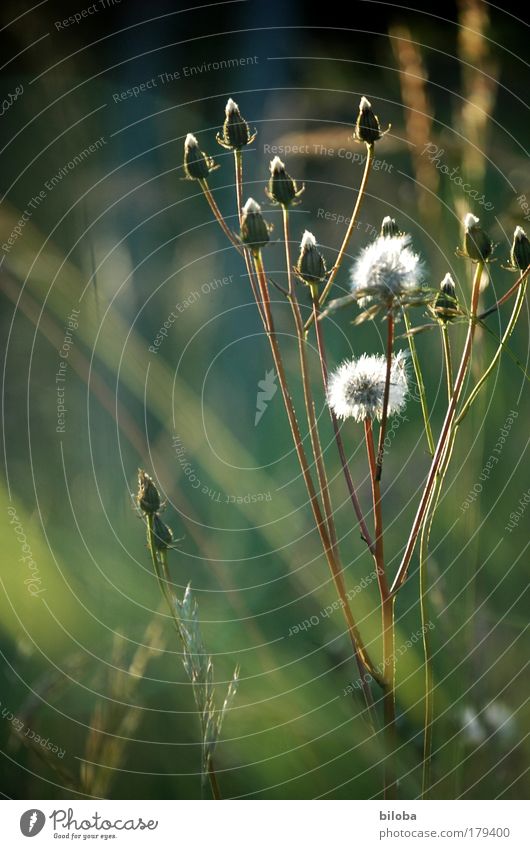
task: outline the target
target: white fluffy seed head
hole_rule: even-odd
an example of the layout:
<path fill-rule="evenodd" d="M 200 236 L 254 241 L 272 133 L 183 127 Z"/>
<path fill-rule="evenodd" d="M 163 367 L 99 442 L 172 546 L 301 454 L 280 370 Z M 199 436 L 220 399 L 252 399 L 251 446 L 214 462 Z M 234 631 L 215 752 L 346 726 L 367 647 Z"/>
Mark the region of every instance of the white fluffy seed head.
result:
<path fill-rule="evenodd" d="M 387 304 L 395 299 L 401 302 L 413 297 L 421 288 L 425 268 L 418 255 L 410 248 L 410 237 L 406 235 L 380 237 L 362 250 L 353 267 L 351 275 L 351 285 L 352 293 L 358 296 L 359 305 L 364 308 L 372 303 Z"/>
<path fill-rule="evenodd" d="M 313 234 L 309 231 L 305 230 L 303 234 L 300 247 L 302 251 L 312 248 L 316 247 L 316 240 Z"/>
<path fill-rule="evenodd" d="M 188 133 L 185 140 L 185 148 L 188 149 L 195 147 L 198 147 L 198 142 L 196 138 L 193 134 L 189 133 Z"/>
<path fill-rule="evenodd" d="M 359 105 L 360 112 L 362 112 L 371 109 L 371 102 L 364 96 L 362 96 L 360 102 L 360 107 Z"/>
<path fill-rule="evenodd" d="M 521 226 L 517 225 L 515 229 L 514 234 L 514 239 L 516 240 L 520 240 L 524 238 L 526 238 L 526 234 L 524 230 Z"/>
<path fill-rule="evenodd" d="M 358 422 L 368 419 L 382 419 L 386 375 L 386 359 L 383 355 L 364 355 L 359 358 L 343 362 L 331 376 L 328 384 L 327 403 L 339 419 L 353 418 Z M 392 359 L 388 406 L 388 416 L 398 413 L 404 406 L 408 389 L 407 366 L 407 353 L 400 350 Z"/>
<path fill-rule="evenodd" d="M 261 212 L 261 207 L 253 198 L 249 198 L 245 204 L 243 208 L 243 214 L 253 214 Z"/>
<path fill-rule="evenodd" d="M 464 218 L 464 226 L 466 233 L 475 226 L 479 224 L 480 219 L 475 216 L 471 213 L 467 213 Z"/>
<path fill-rule="evenodd" d="M 277 171 L 285 170 L 285 166 L 281 159 L 276 155 L 270 163 L 270 169 L 271 175 Z"/>
<path fill-rule="evenodd" d="M 239 110 L 239 108 L 237 104 L 232 98 L 229 98 L 226 104 L 225 109 L 225 113 L 228 118 L 232 113 L 240 111 Z"/>

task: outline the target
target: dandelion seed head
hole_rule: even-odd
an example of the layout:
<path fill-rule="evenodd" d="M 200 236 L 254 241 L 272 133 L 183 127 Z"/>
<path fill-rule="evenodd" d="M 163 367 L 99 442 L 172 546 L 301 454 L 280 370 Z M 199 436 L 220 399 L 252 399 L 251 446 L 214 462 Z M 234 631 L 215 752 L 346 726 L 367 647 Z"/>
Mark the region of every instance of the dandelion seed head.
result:
<path fill-rule="evenodd" d="M 368 419 L 382 419 L 386 372 L 386 360 L 385 356 L 364 354 L 357 359 L 346 361 L 331 375 L 328 386 L 327 403 L 339 419 L 353 418 L 358 422 Z M 404 406 L 408 388 L 407 365 L 407 354 L 400 350 L 393 358 L 391 369 L 388 408 L 388 415 L 390 416 L 400 411 Z"/>
<path fill-rule="evenodd" d="M 351 280 L 352 293 L 356 296 L 360 306 L 364 308 L 372 303 L 391 304 L 395 301 L 401 304 L 414 302 L 422 293 L 422 281 L 424 274 L 424 266 L 418 255 L 410 248 L 410 236 L 381 236 L 362 250 L 352 269 Z"/>

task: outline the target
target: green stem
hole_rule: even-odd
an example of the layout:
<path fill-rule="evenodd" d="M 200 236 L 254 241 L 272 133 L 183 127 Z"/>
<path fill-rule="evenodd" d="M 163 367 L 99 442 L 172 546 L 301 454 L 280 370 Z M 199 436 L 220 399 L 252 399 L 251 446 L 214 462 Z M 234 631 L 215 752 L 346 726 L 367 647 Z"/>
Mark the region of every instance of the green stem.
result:
<path fill-rule="evenodd" d="M 527 279 L 525 278 L 519 288 L 516 300 L 507 326 L 500 343 L 490 364 L 477 383 L 462 408 L 456 420 L 456 424 L 459 425 L 467 414 L 469 409 L 495 367 L 509 338 L 513 332 L 523 305 L 526 291 Z"/>
<path fill-rule="evenodd" d="M 406 309 L 403 309 L 403 315 L 404 323 L 416 380 L 420 397 L 420 402 L 424 423 L 424 427 L 430 455 L 434 455 L 435 448 L 426 396 L 424 381 L 415 343 L 414 335 L 411 331 L 411 324 Z"/>
<path fill-rule="evenodd" d="M 441 322 L 440 325 L 445 366 L 448 400 L 450 402 L 453 391 L 454 381 L 452 363 L 452 356 L 447 322 Z"/>
<path fill-rule="evenodd" d="M 321 307 L 327 298 L 345 255 L 354 230 L 365 193 L 366 187 L 373 163 L 374 157 L 374 144 L 367 145 L 367 155 L 362 179 L 350 221 L 336 260 L 334 267 L 332 269 L 327 282 L 319 298 L 319 306 Z M 315 319 L 312 314 L 305 324 L 306 333 Z"/>
<path fill-rule="evenodd" d="M 480 282 L 484 266 L 484 262 L 478 262 L 473 282 L 469 323 L 467 336 L 453 392 L 444 421 L 426 482 L 401 563 L 391 588 L 391 593 L 395 594 L 406 579 L 408 569 L 418 535 L 425 519 L 426 510 L 430 501 L 432 492 L 439 474 L 440 465 L 444 457 L 454 421 L 456 410 L 462 391 L 465 377 L 468 371 L 472 350 L 477 320 L 477 310 L 480 291 Z"/>

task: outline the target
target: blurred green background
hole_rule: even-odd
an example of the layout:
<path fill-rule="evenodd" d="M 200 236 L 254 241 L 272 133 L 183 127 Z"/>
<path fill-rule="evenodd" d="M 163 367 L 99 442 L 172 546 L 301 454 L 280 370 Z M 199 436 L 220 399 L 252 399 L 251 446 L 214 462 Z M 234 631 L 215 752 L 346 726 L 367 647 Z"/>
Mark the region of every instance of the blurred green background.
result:
<path fill-rule="evenodd" d="M 232 95 L 259 136 L 244 156 L 245 192 L 263 203 L 276 237 L 266 254 L 267 270 L 279 284 L 285 277 L 279 214 L 263 195 L 272 145 L 302 146 L 307 151 L 284 156 L 290 173 L 307 188 L 292 216 L 293 241 L 310 228 L 332 266 L 361 180 L 360 147 L 350 141 L 359 99 L 365 93 L 390 132 L 377 147 L 378 161 L 349 251 L 351 257 L 374 236 L 384 215 L 394 215 L 425 260 L 432 287 L 451 270 L 463 299 L 469 291 L 470 267 L 455 255 L 463 213 L 475 212 L 499 245 L 482 303 L 489 306 L 515 279 L 503 268 L 515 224 L 525 225 L 521 194 L 529 198 L 526 35 L 523 25 L 510 13 L 470 0 L 415 12 L 369 1 L 310 12 L 300 2 L 260 4 L 253 0 L 188 10 L 165 2 L 112 4 L 64 25 L 68 16 L 87 7 L 48 2 L 32 10 L 7 2 L 2 10 L 1 235 L 0 297 L 3 346 L 3 510 L 0 610 L 0 791 L 11 798 L 83 797 L 86 775 L 99 775 L 99 794 L 116 798 L 195 798 L 201 795 L 199 727 L 176 641 L 152 572 L 142 524 L 132 506 L 138 465 L 154 476 L 168 502 L 164 517 L 179 541 L 169 560 L 179 593 L 191 580 L 218 682 L 227 682 L 237 661 L 241 667 L 240 691 L 224 725 L 216 762 L 224 796 L 258 798 L 370 798 L 381 793 L 381 744 L 359 718 L 360 702 L 344 692 L 355 676 L 342 616 L 320 614 L 336 598 L 312 523 L 279 391 L 255 425 L 257 393 L 273 364 L 239 255 L 225 243 L 196 184 L 182 181 L 182 139 L 191 131 L 221 167 L 209 181 L 229 224 L 236 227 L 232 160 L 215 142 L 227 97 Z M 506 355 L 462 428 L 433 532 L 430 567 L 436 702 L 433 796 L 443 798 L 524 798 L 528 711 L 525 693 L 528 513 L 511 533 L 504 529 L 527 489 L 528 315 L 526 304 L 510 346 L 523 368 Z M 384 491 L 389 569 L 396 570 L 428 468 L 419 405 L 411 400 L 386 460 Z M 419 795 L 423 679 L 420 640 L 398 660 L 401 798 Z M 371 572 L 371 562 L 354 524 L 331 434 L 311 335 L 311 365 L 349 589 Z M 352 354 L 381 352 L 384 327 L 379 321 L 354 327 L 344 311 L 324 326 L 331 366 Z M 417 336 L 436 433 L 444 415 L 445 386 L 438 333 Z M 399 647 L 419 631 L 417 558 L 397 604 Z M 354 611 L 374 657 L 380 658 L 378 595 L 372 584 L 354 597 Z M 290 314 L 277 294 L 275 314 L 302 426 L 301 396 Z M 348 422 L 343 431 L 362 502 L 369 505 L 370 493 L 360 428 Z M 512 409 L 517 412 L 496 467 L 468 508 L 463 509 Z M 484 204 L 470 198 L 424 151 L 429 143 L 443 152 L 437 161 L 460 173 Z M 472 367 L 475 376 L 495 351 L 494 338 L 481 330 Z M 58 388 L 64 388 L 64 432 L 58 432 Z M 337 293 L 347 290 L 349 261 L 337 276 Z M 290 636 L 290 628 L 314 616 L 319 624 Z M 507 317 L 506 307 L 488 323 L 497 334 Z M 154 340 L 172 312 L 175 318 L 157 348 Z M 454 347 L 462 344 L 462 328 L 453 328 Z"/>

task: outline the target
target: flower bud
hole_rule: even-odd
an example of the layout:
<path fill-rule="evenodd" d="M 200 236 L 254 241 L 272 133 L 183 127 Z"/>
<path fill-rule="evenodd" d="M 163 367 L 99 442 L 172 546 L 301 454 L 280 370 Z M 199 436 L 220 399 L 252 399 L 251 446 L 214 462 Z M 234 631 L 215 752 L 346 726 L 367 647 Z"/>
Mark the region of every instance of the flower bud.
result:
<path fill-rule="evenodd" d="M 313 234 L 306 230 L 303 235 L 300 248 L 300 254 L 295 269 L 297 276 L 316 293 L 316 287 L 326 281 L 327 275 L 326 264 L 324 259 L 317 247 L 315 238 Z"/>
<path fill-rule="evenodd" d="M 186 178 L 190 180 L 204 180 L 208 178 L 210 172 L 218 167 L 214 163 L 213 159 L 205 154 L 199 147 L 197 140 L 190 132 L 186 137 L 184 145 L 184 162 L 183 166 Z"/>
<path fill-rule="evenodd" d="M 269 234 L 271 229 L 264 219 L 261 212 L 261 208 L 257 202 L 251 198 L 249 198 L 243 208 L 242 213 L 240 238 L 242 242 L 255 251 L 259 250 L 267 244 L 270 238 Z"/>
<path fill-rule="evenodd" d="M 170 547 L 173 541 L 173 533 L 169 527 L 161 520 L 159 515 L 155 513 L 153 524 L 153 543 L 155 548 L 159 551 L 165 551 L 169 547 Z"/>
<path fill-rule="evenodd" d="M 141 511 L 148 515 L 153 515 L 159 510 L 161 505 L 160 496 L 156 486 L 150 477 L 143 470 L 139 469 L 138 474 L 138 484 L 137 503 Z"/>
<path fill-rule="evenodd" d="M 517 226 L 514 232 L 513 241 L 510 256 L 510 263 L 513 268 L 524 272 L 530 263 L 530 242 L 525 232 L 522 227 Z"/>
<path fill-rule="evenodd" d="M 441 321 L 445 322 L 453 320 L 456 316 L 458 312 L 458 304 L 456 296 L 456 288 L 452 276 L 448 273 L 441 282 L 440 286 L 440 290 L 435 302 L 434 309 L 437 316 Z"/>
<path fill-rule="evenodd" d="M 464 252 L 466 256 L 475 261 L 486 262 L 491 255 L 493 250 L 493 243 L 489 237 L 480 225 L 479 219 L 470 213 L 467 213 L 464 219 Z"/>
<path fill-rule="evenodd" d="M 402 231 L 400 231 L 396 223 L 395 219 L 391 218 L 390 216 L 386 216 L 382 222 L 380 233 L 381 237 L 399 237 L 404 235 Z"/>
<path fill-rule="evenodd" d="M 217 140 L 220 145 L 230 150 L 238 150 L 254 141 L 257 133 L 251 134 L 250 129 L 248 124 L 241 114 L 238 106 L 230 97 L 225 108 L 225 120 L 223 126 L 222 132 L 217 134 Z"/>
<path fill-rule="evenodd" d="M 299 189 L 296 183 L 286 171 L 284 163 L 276 155 L 270 164 L 270 169 L 271 175 L 269 181 L 267 192 L 268 197 L 275 202 L 284 206 L 290 205 L 304 190 L 303 186 Z"/>
<path fill-rule="evenodd" d="M 371 146 L 382 137 L 380 125 L 378 117 L 374 113 L 370 103 L 367 98 L 363 96 L 360 101 L 359 112 L 356 123 L 354 136 L 358 141 L 362 141 Z"/>

